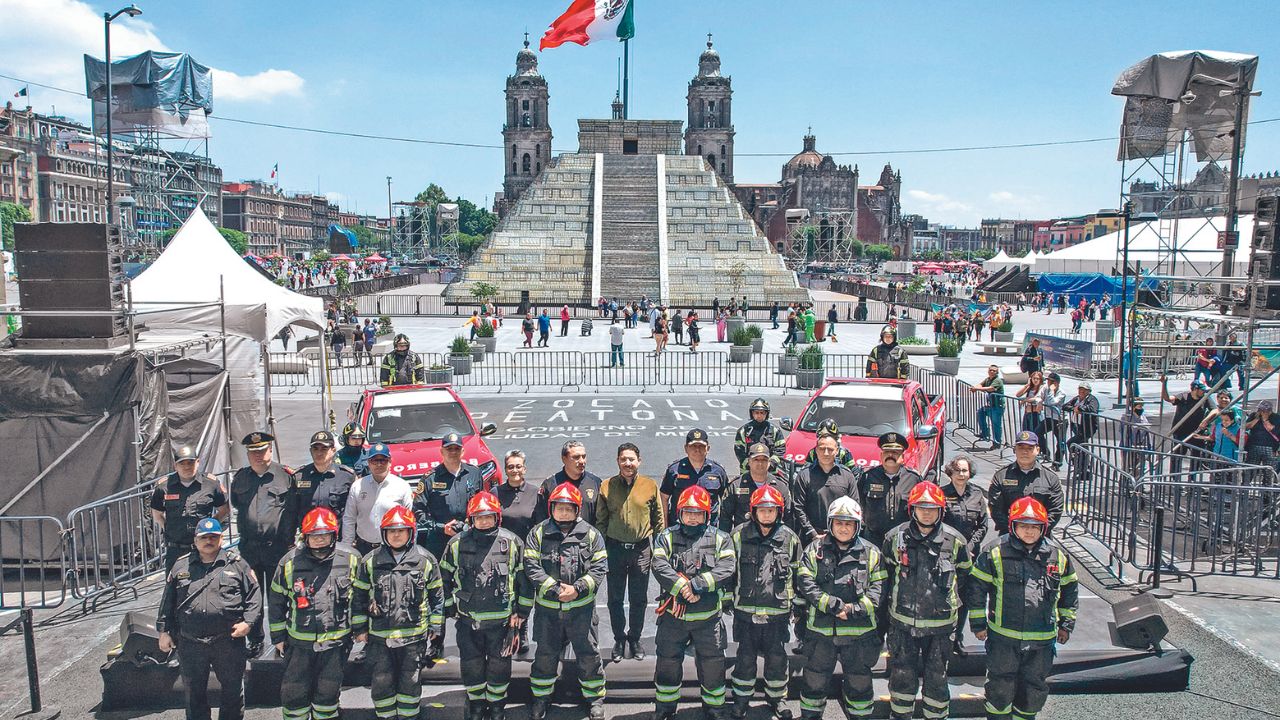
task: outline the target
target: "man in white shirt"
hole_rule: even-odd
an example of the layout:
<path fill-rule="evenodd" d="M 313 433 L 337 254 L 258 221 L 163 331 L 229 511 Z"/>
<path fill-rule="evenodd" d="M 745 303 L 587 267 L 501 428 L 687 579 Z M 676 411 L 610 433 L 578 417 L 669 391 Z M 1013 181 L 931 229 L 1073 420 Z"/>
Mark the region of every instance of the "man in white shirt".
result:
<path fill-rule="evenodd" d="M 611 325 L 609 331 L 611 348 L 610 357 L 610 367 L 619 367 L 623 366 L 623 360 L 622 349 L 624 333 L 623 328 L 617 325 Z"/>
<path fill-rule="evenodd" d="M 370 448 L 367 457 L 369 474 L 360 478 L 352 485 L 342 517 L 342 537 L 349 540 L 362 555 L 367 553 L 381 543 L 380 521 L 387 511 L 397 505 L 408 508 L 412 506 L 412 490 L 406 481 L 390 472 L 391 454 L 389 449 L 384 443 L 377 443 Z"/>

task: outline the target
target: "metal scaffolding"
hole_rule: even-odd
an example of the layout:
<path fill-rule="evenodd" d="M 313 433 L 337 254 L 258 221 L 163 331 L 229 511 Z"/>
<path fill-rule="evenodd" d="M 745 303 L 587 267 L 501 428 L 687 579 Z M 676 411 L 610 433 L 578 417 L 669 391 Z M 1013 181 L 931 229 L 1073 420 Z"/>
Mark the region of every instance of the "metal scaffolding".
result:
<path fill-rule="evenodd" d="M 853 243 L 856 239 L 856 212 L 852 210 L 821 210 L 813 212 L 803 208 L 786 209 L 789 241 L 785 262 L 790 269 L 801 270 L 808 265 L 817 265 L 835 268 L 849 267 L 858 259 L 853 249 Z"/>
<path fill-rule="evenodd" d="M 416 201 L 399 201 L 392 204 L 396 209 L 396 215 L 391 219 L 390 236 L 391 234 L 390 251 L 393 257 L 403 262 L 425 262 L 429 254 L 428 247 L 431 231 L 431 210 L 428 203 Z"/>
<path fill-rule="evenodd" d="M 160 252 L 164 233 L 180 227 L 197 207 L 203 207 L 212 220 L 219 222 L 220 208 L 215 207 L 220 177 L 216 177 L 208 155 L 208 138 L 171 138 L 158 128 L 151 127 L 132 134 L 127 163 L 131 174 L 132 208 L 121 208 L 125 212 L 129 212 L 131 221 L 127 226 L 132 234 L 125 242 L 138 246 L 143 254 L 154 256 Z"/>

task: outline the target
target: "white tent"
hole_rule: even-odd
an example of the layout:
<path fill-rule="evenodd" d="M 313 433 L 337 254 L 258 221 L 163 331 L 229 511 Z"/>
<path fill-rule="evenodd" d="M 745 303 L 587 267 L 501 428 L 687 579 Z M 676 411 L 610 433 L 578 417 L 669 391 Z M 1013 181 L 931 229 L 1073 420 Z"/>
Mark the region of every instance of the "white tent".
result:
<path fill-rule="evenodd" d="M 148 312 L 140 318 L 150 327 L 178 327 L 216 332 L 221 328 L 221 312 L 217 306 L 165 310 L 165 304 L 216 303 L 225 296 L 227 333 L 266 343 L 287 325 L 298 324 L 320 331 L 325 327 L 323 300 L 299 294 L 277 285 L 249 266 L 225 240 L 198 206 L 155 262 L 132 281 L 132 300 L 139 310 Z"/>
<path fill-rule="evenodd" d="M 1221 274 L 1222 250 L 1217 247 L 1217 233 L 1226 228 L 1225 217 L 1214 217 L 1134 223 L 1129 228 L 1129 261 L 1132 266 L 1141 261 L 1143 271 L 1162 275 L 1197 276 Z M 1123 229 L 1046 255 L 1036 255 L 1033 273 L 1098 273 L 1109 274 L 1120 267 Z M 1253 215 L 1240 215 L 1238 223 L 1240 242 L 1236 252 L 1233 276 L 1247 275 L 1253 229 Z M 1167 237 L 1161 238 L 1161 227 Z"/>
<path fill-rule="evenodd" d="M 1022 264 L 1019 259 L 1010 257 L 1002 248 L 996 255 L 982 263 L 983 270 L 988 273 L 992 273 L 1010 267 L 1016 266 Z"/>

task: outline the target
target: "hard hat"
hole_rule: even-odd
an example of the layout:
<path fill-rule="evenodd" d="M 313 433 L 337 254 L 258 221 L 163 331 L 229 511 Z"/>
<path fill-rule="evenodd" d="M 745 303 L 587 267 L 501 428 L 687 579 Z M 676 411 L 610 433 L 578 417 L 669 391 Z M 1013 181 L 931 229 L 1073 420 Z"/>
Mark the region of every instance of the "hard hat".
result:
<path fill-rule="evenodd" d="M 757 410 L 761 410 L 765 412 L 767 417 L 770 411 L 769 403 L 764 398 L 758 397 L 751 404 L 749 408 L 749 412 L 753 412 Z"/>
<path fill-rule="evenodd" d="M 775 488 L 769 485 L 764 485 L 753 491 L 750 496 L 750 509 L 754 510 L 758 507 L 777 507 L 780 513 L 784 510 L 785 502 L 781 493 Z"/>
<path fill-rule="evenodd" d="M 855 522 L 860 526 L 863 519 L 863 513 L 862 508 L 858 501 L 852 498 L 846 496 L 838 498 L 831 503 L 828 509 L 828 527 L 835 520 L 846 520 Z"/>
<path fill-rule="evenodd" d="M 945 507 L 945 497 L 940 487 L 930 481 L 922 481 L 913 486 L 908 495 L 908 508 L 923 507 L 934 507 L 940 509 Z"/>
<path fill-rule="evenodd" d="M 571 483 L 563 482 L 556 486 L 549 497 L 548 504 L 548 511 L 549 513 L 555 503 L 570 503 L 580 510 L 582 506 L 582 497 L 578 488 Z"/>
<path fill-rule="evenodd" d="M 840 435 L 839 427 L 835 420 L 831 418 L 827 418 L 819 421 L 817 428 L 817 433 L 819 436 L 826 435 L 831 435 L 838 438 Z"/>
<path fill-rule="evenodd" d="M 396 505 L 387 511 L 381 519 L 380 528 L 383 531 L 395 529 L 416 529 L 416 521 L 412 512 L 409 508 L 400 505 Z"/>
<path fill-rule="evenodd" d="M 712 504 L 710 495 L 705 488 L 695 485 L 684 490 L 679 496 L 677 506 L 677 512 L 681 512 L 687 509 L 694 510 L 705 513 L 710 516 Z"/>
<path fill-rule="evenodd" d="M 467 519 L 473 519 L 481 515 L 493 514 L 497 516 L 500 523 L 502 507 L 497 497 L 488 491 L 481 491 L 473 496 L 467 504 Z"/>
<path fill-rule="evenodd" d="M 304 518 L 302 525 L 302 535 L 323 534 L 338 534 L 338 519 L 333 511 L 324 507 L 317 507 L 309 511 Z"/>
<path fill-rule="evenodd" d="M 1049 522 L 1045 507 L 1033 497 L 1021 497 L 1013 503 L 1010 509 L 1009 531 L 1013 533 L 1014 525 L 1020 523 L 1041 525 L 1046 532 L 1048 530 Z"/>
<path fill-rule="evenodd" d="M 407 344 L 411 343 L 407 335 L 403 333 L 398 333 L 394 338 L 393 342 L 393 346 L 402 343 Z"/>

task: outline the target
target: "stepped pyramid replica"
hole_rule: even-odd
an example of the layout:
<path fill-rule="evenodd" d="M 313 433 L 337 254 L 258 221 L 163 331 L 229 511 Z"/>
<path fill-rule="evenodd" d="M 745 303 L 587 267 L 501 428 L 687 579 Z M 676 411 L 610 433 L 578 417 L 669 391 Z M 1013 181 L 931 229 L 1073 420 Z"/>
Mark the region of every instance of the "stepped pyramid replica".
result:
<path fill-rule="evenodd" d="M 551 133 L 547 115 L 547 83 L 537 70 L 537 59 L 527 42 L 517 56 L 517 73 L 507 79 L 507 122 L 504 128 L 504 189 L 495 206 L 502 220 L 447 293 L 450 299 L 467 302 L 474 282 L 489 282 L 499 286 L 502 301 L 513 302 L 523 290 L 536 302 L 593 303 L 599 296 L 628 302 L 646 296 L 678 307 L 709 306 L 713 299 L 747 296 L 755 303 L 807 301 L 809 297 L 726 183 L 732 179 L 732 137 L 729 79 L 719 75 L 719 57 L 709 41 L 689 90 L 689 130 L 683 133 L 681 120 L 624 120 L 621 102 L 615 97 L 612 120 L 579 120 L 579 151 L 550 158 Z"/>

